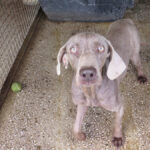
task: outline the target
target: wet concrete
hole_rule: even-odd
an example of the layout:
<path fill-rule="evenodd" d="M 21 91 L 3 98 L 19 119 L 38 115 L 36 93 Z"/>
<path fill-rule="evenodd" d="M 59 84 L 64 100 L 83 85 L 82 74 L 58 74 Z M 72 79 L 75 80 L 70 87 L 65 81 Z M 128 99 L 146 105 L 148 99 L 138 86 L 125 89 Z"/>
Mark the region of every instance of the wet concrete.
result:
<path fill-rule="evenodd" d="M 0 112 L 0 150 L 113 150 L 114 148 L 111 143 L 112 134 L 113 114 L 101 108 L 89 108 L 84 120 L 83 127 L 83 131 L 86 133 L 87 137 L 86 141 L 79 141 L 75 139 L 72 134 L 72 128 L 76 114 L 76 106 L 72 103 L 70 89 L 71 85 L 72 73 L 71 67 L 67 70 L 62 69 L 62 74 L 60 77 L 56 76 L 55 65 L 56 67 L 56 57 L 59 49 L 72 34 L 83 31 L 93 31 L 98 33 L 105 34 L 110 23 L 74 23 L 70 22 L 58 23 L 48 21 L 46 17 L 42 15 L 35 34 L 28 48 L 27 52 L 15 78 L 15 80 L 25 85 L 22 91 L 18 93 L 9 92 L 7 99 Z M 136 79 L 135 71 L 134 67 L 130 64 L 127 75 L 121 85 L 121 90 L 125 103 L 125 113 L 123 121 L 125 143 L 122 149 L 127 150 L 146 150 L 150 149 L 150 109 L 149 111 L 150 103 L 150 82 L 143 84 L 139 84 Z M 127 12 L 125 16 L 132 18 L 135 22 L 140 32 L 141 38 L 141 51 L 142 65 L 143 63 L 145 73 L 150 81 L 150 14 L 150 6 L 142 4 Z"/>

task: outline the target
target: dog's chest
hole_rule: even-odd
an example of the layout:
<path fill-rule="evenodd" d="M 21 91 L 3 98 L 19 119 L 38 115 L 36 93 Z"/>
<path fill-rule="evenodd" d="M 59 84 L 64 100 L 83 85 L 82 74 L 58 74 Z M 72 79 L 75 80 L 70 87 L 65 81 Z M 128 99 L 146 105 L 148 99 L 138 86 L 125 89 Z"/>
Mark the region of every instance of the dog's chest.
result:
<path fill-rule="evenodd" d="M 95 87 L 94 91 L 94 95 L 88 91 L 84 91 L 84 90 L 76 86 L 76 84 L 73 84 L 72 87 L 72 97 L 74 104 L 79 105 L 93 106 L 100 107 L 100 106 L 110 111 L 114 111 L 118 105 L 117 99 L 117 95 L 118 93 L 116 89 L 117 89 L 117 84 L 113 81 L 109 81 L 111 80 L 104 79 L 102 85 L 99 87 Z M 90 94 L 85 94 L 86 92 Z"/>
<path fill-rule="evenodd" d="M 112 111 L 116 110 L 116 108 L 118 105 L 117 100 L 117 96 L 116 92 L 113 87 L 107 86 L 105 87 L 103 87 L 97 90 L 97 92 L 96 101 L 97 101 L 99 105 L 97 106 L 100 106 L 110 111 Z"/>
<path fill-rule="evenodd" d="M 106 109 L 107 110 L 112 111 L 116 111 L 116 110 L 118 106 L 116 95 L 112 92 L 114 91 L 110 92 L 107 92 L 107 90 L 105 91 L 99 91 L 95 98 L 93 99 L 92 97 L 86 98 L 84 99 L 85 105 L 95 107 L 93 106 L 98 107 L 102 107 Z"/>
<path fill-rule="evenodd" d="M 88 95 L 86 95 L 84 94 L 86 102 L 88 106 L 99 106 L 108 105 L 114 101 L 116 97 L 114 91 L 114 90 L 109 87 L 105 87 L 103 86 L 102 88 L 98 88 L 98 86 L 95 90 L 95 95 L 93 96 L 92 94 Z"/>

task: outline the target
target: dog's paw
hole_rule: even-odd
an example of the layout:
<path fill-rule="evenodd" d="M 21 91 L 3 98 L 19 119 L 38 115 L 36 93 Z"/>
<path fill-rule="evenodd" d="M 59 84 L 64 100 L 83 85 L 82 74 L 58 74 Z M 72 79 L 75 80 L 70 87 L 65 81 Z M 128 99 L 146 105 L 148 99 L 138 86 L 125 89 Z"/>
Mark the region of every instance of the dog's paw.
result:
<path fill-rule="evenodd" d="M 123 141 L 122 137 L 113 137 L 113 138 L 112 142 L 114 146 L 118 148 L 122 146 L 123 145 Z"/>
<path fill-rule="evenodd" d="M 87 138 L 86 137 L 85 133 L 81 132 L 77 133 L 75 133 L 75 136 L 78 140 L 83 141 Z"/>
<path fill-rule="evenodd" d="M 144 83 L 148 81 L 147 80 L 146 76 L 141 76 L 143 75 L 139 76 L 138 75 L 138 80 L 140 83 Z"/>

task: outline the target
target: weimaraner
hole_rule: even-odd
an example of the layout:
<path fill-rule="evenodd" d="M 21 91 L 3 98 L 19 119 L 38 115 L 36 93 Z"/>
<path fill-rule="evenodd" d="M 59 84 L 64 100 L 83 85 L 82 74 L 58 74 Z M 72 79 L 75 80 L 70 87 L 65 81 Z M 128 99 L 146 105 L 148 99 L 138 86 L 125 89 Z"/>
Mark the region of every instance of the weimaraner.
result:
<path fill-rule="evenodd" d="M 80 140 L 85 140 L 86 136 L 81 130 L 82 121 L 85 114 L 89 106 L 101 106 L 110 111 L 115 112 L 115 118 L 113 138 L 112 142 L 116 147 L 120 147 L 123 143 L 122 126 L 122 119 L 124 111 L 122 96 L 120 94 L 119 90 L 119 86 L 120 82 L 126 73 L 130 59 L 137 69 L 138 80 L 144 83 L 147 79 L 143 73 L 139 54 L 140 48 L 140 40 L 138 32 L 132 20 L 128 19 L 123 19 L 115 22 L 111 24 L 107 33 L 107 38 L 99 34 L 88 32 L 79 33 L 71 37 L 60 49 L 57 58 L 58 63 L 57 66 L 57 74 L 60 75 L 60 66 L 62 62 L 67 69 L 69 63 L 73 69 L 75 73 L 72 83 L 72 98 L 75 105 L 77 105 L 77 114 L 73 130 L 76 137 Z"/>

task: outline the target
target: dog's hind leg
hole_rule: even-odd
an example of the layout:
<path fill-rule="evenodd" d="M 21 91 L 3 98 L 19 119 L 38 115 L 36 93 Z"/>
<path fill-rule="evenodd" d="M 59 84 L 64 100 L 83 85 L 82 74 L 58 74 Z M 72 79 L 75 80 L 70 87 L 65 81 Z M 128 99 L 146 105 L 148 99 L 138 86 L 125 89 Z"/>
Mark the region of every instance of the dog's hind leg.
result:
<path fill-rule="evenodd" d="M 144 74 L 142 66 L 140 57 L 139 53 L 136 53 L 132 56 L 131 60 L 134 65 L 135 65 L 137 72 L 137 77 L 139 82 L 141 83 L 145 83 L 147 80 L 146 76 Z"/>

